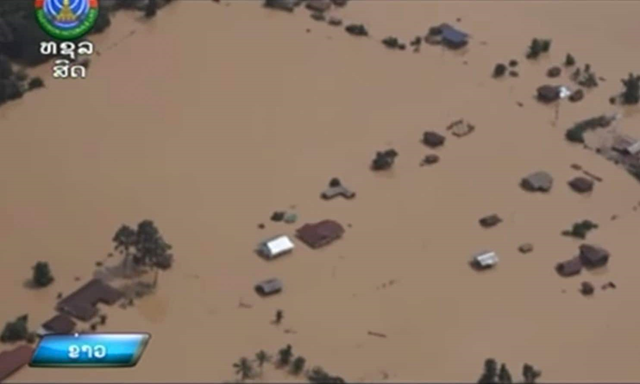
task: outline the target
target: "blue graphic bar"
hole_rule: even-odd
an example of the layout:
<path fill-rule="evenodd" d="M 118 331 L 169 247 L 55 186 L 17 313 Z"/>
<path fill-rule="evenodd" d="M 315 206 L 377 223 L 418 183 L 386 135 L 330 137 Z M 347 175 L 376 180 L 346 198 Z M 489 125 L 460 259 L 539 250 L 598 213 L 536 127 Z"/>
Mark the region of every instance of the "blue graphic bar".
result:
<path fill-rule="evenodd" d="M 30 366 L 37 367 L 132 367 L 137 364 L 149 341 L 150 335 L 146 333 L 99 333 L 94 334 L 82 334 L 62 335 L 58 334 L 46 335 L 41 339 L 33 355 Z"/>

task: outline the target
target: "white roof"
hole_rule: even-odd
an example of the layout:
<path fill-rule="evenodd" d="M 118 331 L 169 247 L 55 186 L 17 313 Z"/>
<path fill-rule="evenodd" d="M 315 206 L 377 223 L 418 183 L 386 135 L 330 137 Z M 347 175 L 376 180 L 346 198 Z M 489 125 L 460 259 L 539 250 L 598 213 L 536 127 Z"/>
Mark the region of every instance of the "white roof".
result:
<path fill-rule="evenodd" d="M 484 251 L 475 255 L 474 254 L 474 259 L 479 265 L 484 266 L 491 266 L 497 264 L 499 260 L 497 255 L 495 252 L 491 251 Z"/>
<path fill-rule="evenodd" d="M 294 246 L 293 242 L 289 238 L 289 237 L 285 235 L 281 235 L 274 238 L 269 239 L 263 242 L 261 245 L 269 255 L 275 256 L 288 251 L 293 250 Z"/>

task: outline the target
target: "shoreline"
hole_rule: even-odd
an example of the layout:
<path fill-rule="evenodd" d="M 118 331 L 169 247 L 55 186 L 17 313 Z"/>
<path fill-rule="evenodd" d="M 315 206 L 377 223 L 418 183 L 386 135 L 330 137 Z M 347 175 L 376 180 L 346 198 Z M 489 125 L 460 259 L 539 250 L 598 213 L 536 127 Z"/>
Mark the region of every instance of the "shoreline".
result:
<path fill-rule="evenodd" d="M 10 146 L 26 145 L 34 163 L 25 163 L 24 176 L 9 172 L 12 182 L 3 195 L 7 220 L 0 225 L 12 238 L 0 252 L 23 255 L 14 272 L 20 275 L 45 248 L 58 247 L 70 256 L 51 254 L 53 269 L 70 258 L 83 264 L 63 267 L 59 284 L 69 290 L 68 277 L 84 273 L 93 260 L 78 256 L 103 252 L 112 226 L 152 215 L 179 249 L 177 269 L 163 275 L 159 295 L 132 311 L 110 310 L 110 329 L 154 330 L 157 334 L 137 369 L 127 372 L 95 371 L 115 380 L 178 379 L 173 371 L 155 375 L 151 366 L 171 362 L 171 344 L 198 348 L 196 341 L 224 339 L 230 350 L 211 363 L 219 380 L 230 378 L 234 359 L 261 348 L 274 349 L 288 342 L 331 371 L 351 380 L 383 380 L 380 369 L 395 381 L 426 376 L 422 357 L 436 378 L 476 378 L 484 358 L 508 359 L 510 368 L 529 360 L 544 371 L 543 381 L 574 378 L 585 356 L 555 360 L 537 348 L 554 346 L 561 354 L 571 350 L 557 344 L 566 339 L 587 350 L 591 345 L 620 346 L 632 353 L 631 341 L 605 327 L 608 322 L 594 310 L 626 312 L 618 327 L 629 330 L 637 314 L 616 307 L 632 301 L 634 261 L 630 259 L 629 228 L 639 221 L 629 212 L 637 182 L 592 153 L 566 145 L 563 128 L 585 117 L 584 109 L 612 110 L 606 101 L 611 90 L 620 88 L 607 60 L 598 56 L 593 66 L 609 79 L 579 104 L 562 106 L 557 130 L 548 126 L 553 112 L 527 97 L 544 78 L 546 67 L 559 60 L 568 40 L 554 39 L 560 49 L 537 64 L 528 64 L 514 48 L 525 48 L 524 32 L 501 48 L 496 38 L 483 39 L 470 11 L 462 12 L 459 5 L 436 4 L 445 15 L 431 16 L 430 25 L 457 13 L 475 37 L 466 59 L 423 46 L 420 57 L 398 58 L 378 41 L 367 44 L 300 15 L 264 14 L 248 5 L 234 4 L 201 16 L 209 5 L 174 5 L 153 32 L 143 28 L 111 55 L 101 56 L 85 84 L 69 82 L 66 93 L 96 91 L 94 104 L 111 104 L 112 114 L 76 97 L 65 106 L 77 103 L 88 110 L 99 123 L 88 132 L 78 124 L 56 127 L 57 134 L 37 133 L 46 120 L 17 115 L 22 103 L 4 106 L 0 113 L 10 123 L 5 158 L 16 161 L 24 156 Z M 341 243 L 317 254 L 301 248 L 292 258 L 268 266 L 244 254 L 262 236 L 291 228 L 268 224 L 267 231 L 251 230 L 271 208 L 297 205 L 303 221 L 316 221 L 330 215 L 355 226 Z M 579 280 L 561 280 L 552 273 L 553 263 L 575 251 L 576 242 L 561 238 L 556 232 L 585 215 L 605 224 L 588 239 L 612 244 L 613 265 L 605 275 L 583 276 L 595 280 L 615 278 L 623 289 L 585 301 L 573 293 Z M 427 151 L 418 141 L 424 129 L 440 130 L 461 116 L 479 127 L 469 138 L 450 138 L 441 150 L 442 164 L 420 169 L 417 164 Z M 564 189 L 573 161 L 606 177 L 593 196 L 582 200 Z M 545 197 L 523 195 L 517 188 L 518 178 L 538 168 L 550 169 L 559 182 L 558 190 Z M 467 270 L 464 260 L 476 247 L 495 246 L 506 259 L 497 271 L 477 277 Z M 338 175 L 360 192 L 353 202 L 318 203 L 317 193 L 331 175 Z M 280 297 L 259 302 L 249 291 L 254 282 L 268 274 L 284 275 L 292 290 Z M 374 176 L 365 168 L 375 150 L 396 146 L 401 154 L 392 173 Z M 523 68 L 521 79 L 496 82 L 489 76 L 499 50 L 501 61 L 517 56 Z M 267 320 L 277 306 L 286 306 L 297 335 L 274 333 Z M 631 377 L 638 373 L 623 360 L 611 362 L 605 375 L 587 367 L 584 378 Z M 199 380 L 211 373 L 189 351 L 177 364 L 189 380 Z M 491 317 L 503 307 L 489 302 L 485 311 L 463 293 L 469 290 L 504 300 L 506 320 Z M 495 232 L 477 232 L 475 219 L 496 210 L 507 219 Z M 88 240 L 76 249 L 67 244 L 73 238 L 52 227 L 66 211 L 75 213 L 61 228 L 86 233 Z M 186 21 L 205 22 L 208 15 L 217 30 L 195 37 L 196 25 L 185 25 L 179 38 L 177 26 Z M 55 85 L 43 96 L 28 96 L 36 108 L 43 108 L 63 90 Z M 182 42 L 189 38 L 173 52 L 189 63 L 184 64 L 161 47 L 150 46 L 151 41 Z M 536 243 L 535 254 L 524 259 L 514 251 L 523 240 Z M 556 311 L 543 317 L 520 300 L 546 303 Z M 405 361 L 384 356 L 388 348 L 402 348 L 415 357 Z M 377 294 L 373 288 L 390 278 L 401 280 L 398 288 Z M 23 370 L 9 381 L 36 380 L 42 375 L 36 370 Z M 374 329 L 392 335 L 384 341 L 367 339 L 362 329 Z M 577 326 L 582 331 L 563 336 L 563 328 L 586 316 L 592 321 Z M 503 335 L 492 347 L 485 344 L 495 338 L 473 325 L 478 322 Z M 256 25 L 254 33 L 225 21 L 228 16 Z M 15 243 L 35 232 L 41 237 L 18 252 Z M 82 380 L 82 373 L 52 373 L 51 379 Z M 51 184 L 51 196 L 37 191 L 25 192 L 45 181 Z M 452 244 L 443 240 L 452 233 L 462 233 L 468 241 Z M 394 12 L 410 14 L 421 6 L 403 3 Z M 38 292 L 34 305 L 47 305 L 51 292 Z M 246 313 L 236 308 L 239 297 L 254 305 Z M 343 10 L 345 16 L 364 9 L 356 1 Z M 477 316 L 458 327 L 448 325 L 451 319 Z M 362 19 L 381 19 L 381 4 Z M 171 333 L 186 324 L 194 326 L 184 336 Z M 19 292 L 15 301 L 26 307 L 29 294 Z M 357 353 L 372 364 L 346 362 Z M 65 116 L 51 107 L 46 115 L 59 120 Z M 281 187 L 293 176 L 297 181 L 291 191 Z M 222 329 L 232 323 L 238 330 L 211 330 L 207 322 Z M 272 40 L 261 45 L 248 39 L 264 36 Z M 587 57 L 588 47 L 579 46 L 576 57 Z M 0 287 L 7 290 L 16 278 L 7 278 Z M 444 330 L 442 339 L 430 331 L 435 326 Z M 55 158 L 61 147 L 70 160 Z M 528 37 L 540 35 L 537 27 L 526 31 Z M 224 202 L 240 201 L 242 206 L 223 207 Z M 340 319 L 327 319 L 326 313 L 341 313 Z M 128 173 L 143 175 L 144 186 Z M 607 218 L 614 213 L 622 216 L 611 224 Z M 607 334 L 608 340 L 598 338 L 593 329 Z M 501 154 L 493 158 L 482 157 L 485 151 Z M 529 147 L 546 148 L 544 157 Z M 225 31 L 235 44 L 216 34 Z M 439 260 L 439 255 L 453 255 L 454 260 Z M 403 244 L 403 252 L 394 251 L 393 244 Z M 136 62 L 129 69 L 123 55 Z M 44 309 L 36 309 L 35 318 L 43 317 Z M 436 344 L 439 354 L 424 348 Z M 318 330 L 316 318 L 327 321 Z M 504 157 L 519 160 L 504 165 Z M 326 71 L 337 66 L 343 74 Z M 115 24 L 105 36 L 113 38 Z M 1 318 L 13 316 L 5 308 Z M 535 345 L 527 354 L 520 348 Z M 308 136 L 319 129 L 322 137 Z M 638 122 L 634 114 L 624 120 Z M 146 140 L 157 144 L 153 152 Z M 319 308 L 305 305 L 311 299 Z M 158 184 L 171 191 L 157 191 Z"/>

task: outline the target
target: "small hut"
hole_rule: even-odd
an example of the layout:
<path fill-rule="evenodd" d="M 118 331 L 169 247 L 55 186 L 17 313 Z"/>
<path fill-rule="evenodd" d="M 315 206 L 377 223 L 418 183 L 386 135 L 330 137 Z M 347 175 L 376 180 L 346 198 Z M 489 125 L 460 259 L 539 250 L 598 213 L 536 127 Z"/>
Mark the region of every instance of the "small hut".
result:
<path fill-rule="evenodd" d="M 294 249 L 294 245 L 288 237 L 284 235 L 280 235 L 273 238 L 268 239 L 259 244 L 257 251 L 258 255 L 259 254 L 265 258 L 270 260 L 288 253 Z"/>

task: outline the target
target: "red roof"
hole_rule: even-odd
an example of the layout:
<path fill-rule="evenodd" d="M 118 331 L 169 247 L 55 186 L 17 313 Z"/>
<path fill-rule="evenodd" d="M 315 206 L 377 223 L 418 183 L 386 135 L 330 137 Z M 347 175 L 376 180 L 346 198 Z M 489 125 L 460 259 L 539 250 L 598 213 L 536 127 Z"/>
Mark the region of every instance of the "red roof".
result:
<path fill-rule="evenodd" d="M 12 350 L 0 352 L 0 382 L 4 380 L 10 376 L 25 365 L 29 363 L 32 357 L 34 351 L 33 348 L 27 345 L 22 345 Z"/>
<path fill-rule="evenodd" d="M 123 296 L 121 292 L 99 279 L 93 279 L 83 286 L 60 301 L 57 306 L 57 310 L 64 312 L 71 316 L 84 321 L 90 320 L 97 315 L 98 310 L 95 306 L 99 303 L 103 303 L 111 305 L 118 301 Z"/>
<path fill-rule="evenodd" d="M 76 324 L 71 318 L 67 316 L 62 314 L 58 314 L 41 325 L 44 329 L 50 332 L 61 334 L 67 334 L 72 332 L 75 328 Z"/>
<path fill-rule="evenodd" d="M 306 224 L 296 230 L 297 237 L 311 248 L 318 248 L 329 244 L 342 236 L 345 231 L 341 224 L 332 220 L 325 220 L 312 224 Z"/>

